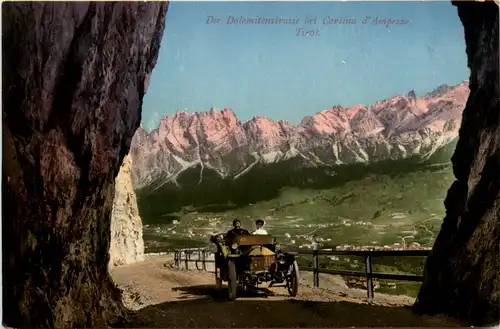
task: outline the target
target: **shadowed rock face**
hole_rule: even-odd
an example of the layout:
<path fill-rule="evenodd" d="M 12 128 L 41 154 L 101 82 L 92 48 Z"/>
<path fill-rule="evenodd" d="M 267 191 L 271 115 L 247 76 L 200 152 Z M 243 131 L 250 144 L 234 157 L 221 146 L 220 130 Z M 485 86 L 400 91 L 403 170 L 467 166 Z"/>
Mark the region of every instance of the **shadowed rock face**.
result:
<path fill-rule="evenodd" d="M 470 96 L 463 114 L 458 144 L 452 159 L 456 180 L 449 189 L 445 202 L 446 214 L 443 224 L 425 268 L 425 280 L 414 307 L 418 311 L 432 314 L 443 313 L 466 320 L 474 325 L 491 325 L 500 321 L 500 266 L 499 262 L 500 220 L 500 100 L 499 77 L 498 6 L 494 3 L 455 2 L 459 16 L 464 26 L 469 68 L 471 69 L 470 84 Z"/>
<path fill-rule="evenodd" d="M 102 325 L 117 315 L 122 316 L 124 310 L 119 292 L 112 282 L 107 271 L 110 234 L 110 218 L 114 192 L 114 181 L 124 157 L 128 153 L 132 137 L 140 122 L 142 101 L 149 75 L 156 62 L 164 25 L 167 3 L 10 3 L 2 3 L 3 71 L 3 219 L 3 306 L 4 324 L 15 327 L 86 327 Z"/>

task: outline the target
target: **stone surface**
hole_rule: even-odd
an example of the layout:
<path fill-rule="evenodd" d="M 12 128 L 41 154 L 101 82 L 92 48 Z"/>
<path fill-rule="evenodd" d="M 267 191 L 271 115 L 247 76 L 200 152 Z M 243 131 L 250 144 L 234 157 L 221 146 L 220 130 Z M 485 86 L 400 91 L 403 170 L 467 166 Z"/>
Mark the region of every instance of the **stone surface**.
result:
<path fill-rule="evenodd" d="M 115 180 L 115 192 L 112 212 L 111 217 L 111 238 L 109 254 L 110 254 L 110 266 L 115 266 L 129 264 L 144 260 L 144 252 L 143 227 L 137 204 L 136 196 L 133 189 L 131 174 L 131 160 L 129 156 L 126 156 Z"/>
<path fill-rule="evenodd" d="M 474 3 L 476 2 L 454 2 L 464 27 L 468 59 L 468 65 L 471 70 L 470 83 L 470 96 L 463 114 L 457 147 L 452 159 L 456 180 L 449 189 L 445 204 L 447 213 L 425 268 L 425 279 L 414 307 L 416 311 L 433 314 L 442 313 L 466 320 L 473 325 L 488 325 L 497 324 L 500 320 L 500 255 L 499 251 L 500 231 L 500 115 L 498 7 L 494 2 Z"/>
<path fill-rule="evenodd" d="M 424 96 L 416 96 L 413 91 L 406 95 L 396 95 L 367 107 L 359 105 L 348 108 L 334 106 L 311 116 L 306 116 L 298 126 L 282 120 L 276 121 L 263 117 L 255 117 L 243 124 L 231 109 L 218 110 L 214 108 L 205 112 L 190 113 L 181 111 L 160 120 L 159 127 L 149 133 L 140 127 L 137 131 L 132 142 L 131 153 L 134 161 L 133 180 L 136 189 L 166 179 L 175 179 L 179 173 L 196 166 L 201 166 L 215 171 L 218 177 L 241 177 L 258 164 L 264 165 L 282 163 L 291 159 L 299 161 L 304 168 L 351 163 L 367 163 L 390 159 L 400 159 L 416 156 L 426 159 L 457 138 L 463 109 L 469 94 L 468 81 L 452 87 L 443 85 Z"/>
<path fill-rule="evenodd" d="M 123 159 L 128 152 L 132 137 L 141 120 L 141 106 L 149 74 L 155 65 L 163 32 L 167 3 L 163 2 L 76 2 L 68 3 L 46 2 L 2 2 L 3 86 L 3 185 L 2 189 L 3 271 L 3 319 L 5 325 L 16 327 L 88 327 L 101 326 L 125 315 L 120 293 L 108 275 L 111 211 L 113 202 L 114 181 Z"/>

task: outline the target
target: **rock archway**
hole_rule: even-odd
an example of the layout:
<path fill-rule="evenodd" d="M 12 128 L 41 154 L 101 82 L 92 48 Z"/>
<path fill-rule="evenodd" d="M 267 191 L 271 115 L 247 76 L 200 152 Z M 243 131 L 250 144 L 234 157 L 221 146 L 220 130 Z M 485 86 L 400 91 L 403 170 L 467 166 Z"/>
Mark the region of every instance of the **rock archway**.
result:
<path fill-rule="evenodd" d="M 26 3 L 10 2 L 2 4 L 3 40 L 3 185 L 2 189 L 3 269 L 3 311 L 5 324 L 17 327 L 83 327 L 98 326 L 125 315 L 120 293 L 110 279 L 107 269 L 114 181 L 141 118 L 141 106 L 149 75 L 156 62 L 168 3 Z M 426 279 L 415 306 L 418 311 L 429 313 L 446 313 L 478 324 L 484 319 L 490 323 L 498 320 L 499 284 L 498 274 L 499 208 L 500 141 L 498 67 L 498 7 L 494 2 L 482 3 L 457 2 L 459 16 L 464 24 L 471 77 L 470 82 L 471 94 L 464 113 L 458 146 L 453 159 L 456 181 L 450 189 L 446 202 L 447 216 L 426 267 Z"/>

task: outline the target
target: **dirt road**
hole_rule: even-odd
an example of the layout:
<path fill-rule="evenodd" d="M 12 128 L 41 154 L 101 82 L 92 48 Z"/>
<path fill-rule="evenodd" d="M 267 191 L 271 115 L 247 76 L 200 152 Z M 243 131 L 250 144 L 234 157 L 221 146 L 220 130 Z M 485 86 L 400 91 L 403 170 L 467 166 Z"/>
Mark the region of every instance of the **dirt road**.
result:
<path fill-rule="evenodd" d="M 414 314 L 407 308 L 413 301 L 408 297 L 377 294 L 375 300 L 370 302 L 364 299 L 366 291 L 347 288 L 342 279 L 334 276 L 326 276 L 319 279 L 324 288 L 313 288 L 311 284 L 312 276 L 303 272 L 298 296 L 294 298 L 288 297 L 285 289 L 281 287 L 268 289 L 264 288 L 257 293 L 249 293 L 233 302 L 225 300 L 225 290 L 215 290 L 213 274 L 199 271 L 181 271 L 170 267 L 171 261 L 165 256 L 153 256 L 143 262 L 111 269 L 111 274 L 116 283 L 124 292 L 124 302 L 130 309 L 137 310 L 133 326 L 150 327 L 253 327 L 337 327 L 426 326 L 459 326 L 458 322 L 442 317 L 421 317 Z"/>

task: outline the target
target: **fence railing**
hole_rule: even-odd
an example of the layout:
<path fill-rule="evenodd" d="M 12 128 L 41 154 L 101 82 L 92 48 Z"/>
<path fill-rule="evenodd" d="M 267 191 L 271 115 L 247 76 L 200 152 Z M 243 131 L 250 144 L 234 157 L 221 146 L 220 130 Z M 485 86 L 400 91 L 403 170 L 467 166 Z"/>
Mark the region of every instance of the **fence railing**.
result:
<path fill-rule="evenodd" d="M 180 268 L 180 262 L 184 262 L 184 267 L 187 271 L 189 268 L 189 262 L 195 262 L 196 270 L 202 270 L 206 271 L 207 269 L 206 263 L 215 263 L 215 260 L 207 259 L 207 254 L 213 254 L 213 251 L 208 250 L 208 248 L 186 248 L 182 249 L 176 249 L 174 252 L 174 263 L 175 267 Z M 198 255 L 198 259 L 191 259 L 191 255 L 196 253 Z M 203 264 L 201 269 L 198 265 L 200 261 Z M 182 259 L 182 253 L 186 256 Z"/>
<path fill-rule="evenodd" d="M 296 252 L 300 255 L 312 255 L 313 261 L 313 267 L 299 266 L 300 271 L 306 271 L 313 272 L 313 283 L 314 287 L 319 287 L 319 273 L 335 275 L 339 275 L 357 277 L 365 277 L 367 282 L 367 297 L 371 299 L 374 297 L 374 286 L 373 279 L 386 279 L 400 281 L 419 282 L 423 282 L 423 275 L 395 274 L 373 272 L 372 267 L 372 261 L 374 257 L 394 256 L 401 257 L 428 256 L 431 250 L 335 250 L 308 250 L 291 248 L 287 248 L 286 251 L 291 251 Z M 365 271 L 357 271 L 330 269 L 320 268 L 319 255 L 328 255 L 359 256 L 364 257 Z M 187 271 L 189 262 L 195 262 L 196 269 L 201 270 L 207 270 L 206 264 L 216 262 L 212 259 L 207 259 L 207 254 L 214 254 L 207 248 L 187 248 L 185 249 L 177 249 L 174 253 L 174 265 L 179 268 L 181 262 L 184 262 L 184 267 Z M 192 254 L 197 254 L 197 259 L 192 259 Z M 202 264 L 200 269 L 199 263 Z M 184 258 L 181 257 L 184 253 Z"/>

